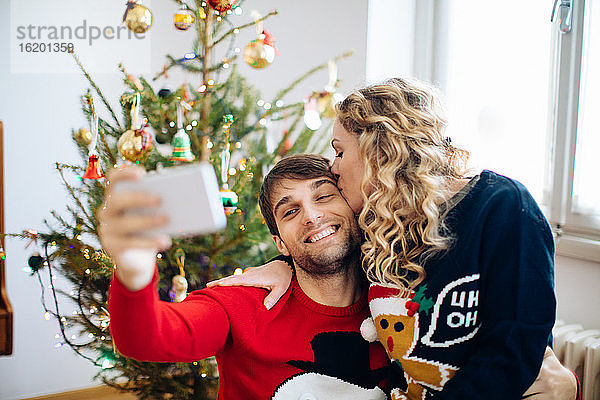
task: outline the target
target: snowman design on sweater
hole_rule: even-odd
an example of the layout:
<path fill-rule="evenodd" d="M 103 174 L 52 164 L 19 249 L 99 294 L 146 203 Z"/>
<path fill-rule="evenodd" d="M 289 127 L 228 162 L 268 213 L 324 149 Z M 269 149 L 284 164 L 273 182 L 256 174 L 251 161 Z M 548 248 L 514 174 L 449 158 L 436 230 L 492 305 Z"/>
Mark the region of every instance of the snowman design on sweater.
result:
<path fill-rule="evenodd" d="M 454 374 L 458 370 L 457 366 L 439 360 L 432 355 L 441 353 L 452 345 L 467 341 L 475 335 L 479 327 L 476 323 L 476 311 L 468 311 L 472 314 L 459 313 L 455 307 L 453 313 L 447 306 L 469 305 L 468 292 L 459 290 L 465 285 L 478 283 L 478 274 L 459 279 L 447 285 L 439 294 L 436 303 L 424 295 L 428 286 L 424 285 L 417 291 L 402 295 L 400 289 L 372 284 L 369 290 L 369 303 L 372 317 L 365 320 L 361 327 L 362 336 L 369 341 L 380 340 L 392 363 L 388 377 L 392 400 L 428 399 L 432 397 Z M 464 328 L 465 319 L 470 317 L 470 331 L 465 335 L 464 329 L 459 337 L 439 343 L 438 324 L 446 326 L 440 326 L 440 331 L 449 328 Z M 471 306 L 477 306 L 471 294 Z M 427 348 L 434 348 L 433 351 L 422 351 Z"/>
<path fill-rule="evenodd" d="M 273 400 L 317 400 L 340 399 L 373 400 L 383 400 L 387 399 L 386 393 L 377 385 L 385 378 L 387 366 L 373 370 L 370 367 L 370 344 L 364 340 L 359 332 L 323 332 L 316 335 L 311 341 L 311 345 L 314 355 L 314 361 L 302 360 L 291 360 L 286 363 L 306 372 L 291 376 L 276 389 L 272 397 Z"/>

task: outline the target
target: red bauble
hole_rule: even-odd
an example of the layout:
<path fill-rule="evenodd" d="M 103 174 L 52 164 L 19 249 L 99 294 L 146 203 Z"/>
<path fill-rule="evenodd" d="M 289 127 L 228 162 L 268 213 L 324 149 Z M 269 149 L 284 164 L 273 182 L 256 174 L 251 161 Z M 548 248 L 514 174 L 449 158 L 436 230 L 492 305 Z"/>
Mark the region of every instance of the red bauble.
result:
<path fill-rule="evenodd" d="M 238 0 L 208 0 L 209 5 L 214 9 L 217 11 L 221 12 L 225 12 L 232 8 L 232 7 L 236 2 Z"/>
<path fill-rule="evenodd" d="M 286 138 L 283 142 L 279 149 L 279 155 L 283 157 L 286 155 L 291 148 L 292 147 L 292 143 L 290 139 L 288 138 Z"/>
<path fill-rule="evenodd" d="M 88 167 L 83 177 L 83 178 L 88 179 L 100 179 L 105 177 L 101 170 L 99 162 L 99 157 L 94 153 L 90 153 L 89 158 Z"/>

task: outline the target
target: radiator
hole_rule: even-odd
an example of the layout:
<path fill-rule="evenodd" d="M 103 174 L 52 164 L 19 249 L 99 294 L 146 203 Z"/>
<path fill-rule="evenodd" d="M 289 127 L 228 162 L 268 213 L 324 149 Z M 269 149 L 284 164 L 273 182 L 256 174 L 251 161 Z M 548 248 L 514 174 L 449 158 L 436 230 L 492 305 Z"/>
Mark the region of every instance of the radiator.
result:
<path fill-rule="evenodd" d="M 561 321 L 557 321 L 553 329 L 553 347 L 556 355 L 563 365 L 576 373 L 581 383 L 582 393 L 582 400 L 600 400 L 600 330 L 585 330 L 581 324 L 566 324 Z"/>

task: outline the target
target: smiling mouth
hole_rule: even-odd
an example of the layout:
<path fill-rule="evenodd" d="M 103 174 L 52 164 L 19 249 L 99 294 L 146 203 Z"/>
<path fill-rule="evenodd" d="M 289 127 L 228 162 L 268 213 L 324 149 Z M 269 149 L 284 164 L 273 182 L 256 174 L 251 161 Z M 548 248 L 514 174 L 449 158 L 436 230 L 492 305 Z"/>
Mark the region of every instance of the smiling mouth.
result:
<path fill-rule="evenodd" d="M 315 243 L 321 240 L 334 234 L 338 231 L 339 227 L 339 225 L 332 225 L 328 226 L 324 229 L 308 237 L 305 241 L 305 243 Z"/>

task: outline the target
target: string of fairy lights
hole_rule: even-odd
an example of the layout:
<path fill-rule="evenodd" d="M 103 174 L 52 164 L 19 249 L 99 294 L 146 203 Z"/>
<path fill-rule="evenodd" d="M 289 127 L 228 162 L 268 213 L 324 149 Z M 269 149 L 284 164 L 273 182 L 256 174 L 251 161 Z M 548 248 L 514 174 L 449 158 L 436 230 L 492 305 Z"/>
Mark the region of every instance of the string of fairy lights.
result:
<path fill-rule="evenodd" d="M 53 272 L 53 268 L 49 251 L 49 247 L 56 247 L 56 241 L 44 241 L 43 245 L 44 257 L 42 257 L 38 254 L 34 254 L 29 261 L 29 268 L 32 274 L 36 275 L 40 285 L 41 293 L 41 301 L 44 312 L 44 319 L 49 321 L 53 317 L 58 321 L 60 333 L 57 333 L 54 337 L 57 341 L 54 346 L 57 349 L 66 344 L 81 357 L 91 362 L 95 365 L 103 369 L 113 368 L 115 360 L 114 355 L 116 351 L 113 347 L 112 354 L 104 350 L 99 357 L 93 358 L 82 352 L 81 349 L 86 348 L 97 340 L 105 341 L 109 339 L 108 329 L 110 321 L 108 311 L 103 307 L 98 308 L 94 306 L 90 307 L 88 311 L 90 315 L 95 316 L 100 325 L 96 325 L 87 315 L 82 304 L 81 293 L 88 281 L 88 277 L 91 273 L 90 269 L 86 269 L 79 286 L 77 289 L 77 297 L 76 299 L 79 310 L 73 310 L 73 315 L 80 315 L 86 322 L 88 327 L 98 332 L 96 335 L 90 332 L 87 336 L 92 340 L 85 343 L 76 343 L 75 341 L 81 338 L 77 335 L 67 334 L 67 318 L 60 311 L 58 296 L 58 291 L 55 285 L 55 278 Z M 43 266 L 48 270 L 49 282 L 48 286 L 51 290 L 54 310 L 50 309 L 46 301 L 45 294 L 45 286 L 40 273 Z M 38 234 L 36 231 L 28 230 L 34 241 Z M 72 290 L 71 297 L 75 294 Z"/>

